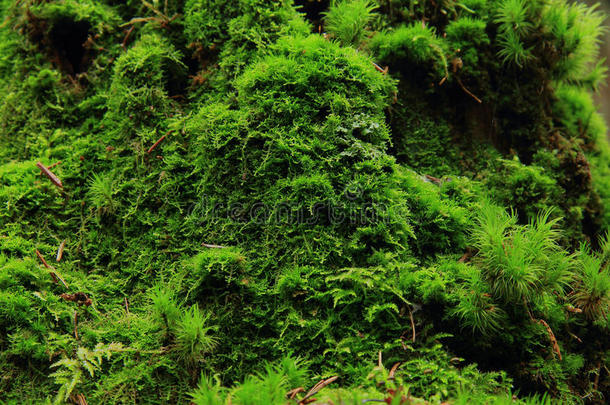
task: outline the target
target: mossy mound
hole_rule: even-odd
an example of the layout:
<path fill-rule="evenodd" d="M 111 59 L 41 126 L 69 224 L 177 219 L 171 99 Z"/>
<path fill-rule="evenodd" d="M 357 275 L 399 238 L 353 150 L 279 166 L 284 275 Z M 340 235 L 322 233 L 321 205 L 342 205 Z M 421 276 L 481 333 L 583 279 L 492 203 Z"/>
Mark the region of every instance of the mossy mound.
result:
<path fill-rule="evenodd" d="M 344 1 L 67 1 L 0 1 L 0 223 L 0 399 L 8 403 L 185 403 L 208 404 L 361 403 L 372 400 L 398 404 L 604 403 L 610 387 L 610 152 L 606 126 L 591 98 L 606 74 L 597 54 L 603 16 L 594 9 L 562 0 Z"/>

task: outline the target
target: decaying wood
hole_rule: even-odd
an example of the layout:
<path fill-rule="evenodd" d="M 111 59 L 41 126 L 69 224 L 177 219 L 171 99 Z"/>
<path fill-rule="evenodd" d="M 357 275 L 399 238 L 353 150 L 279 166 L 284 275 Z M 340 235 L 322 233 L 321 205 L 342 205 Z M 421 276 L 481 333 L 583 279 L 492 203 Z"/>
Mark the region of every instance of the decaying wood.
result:
<path fill-rule="evenodd" d="M 61 180 L 52 172 L 44 165 L 40 162 L 37 162 L 36 164 L 38 168 L 42 171 L 42 173 L 50 179 L 53 184 L 60 188 L 64 188 L 63 187 Z"/>

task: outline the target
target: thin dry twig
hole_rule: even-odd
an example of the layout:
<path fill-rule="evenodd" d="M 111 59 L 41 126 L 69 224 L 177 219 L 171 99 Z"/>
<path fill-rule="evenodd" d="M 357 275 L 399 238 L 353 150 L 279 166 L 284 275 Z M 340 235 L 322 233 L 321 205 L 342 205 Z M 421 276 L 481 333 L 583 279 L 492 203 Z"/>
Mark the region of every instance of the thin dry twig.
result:
<path fill-rule="evenodd" d="M 599 384 L 599 380 L 601 372 L 601 362 L 598 361 L 597 366 L 598 371 L 597 372 L 595 376 L 593 389 L 597 391 Z"/>
<path fill-rule="evenodd" d="M 338 376 L 334 376 L 329 378 L 324 380 L 324 379 L 319 382 L 306 394 L 304 398 L 299 401 L 299 404 L 305 404 L 307 400 L 317 393 L 322 389 L 332 383 L 338 379 Z"/>
<path fill-rule="evenodd" d="M 61 180 L 52 172 L 45 166 L 40 162 L 37 162 L 36 164 L 45 176 L 46 176 L 50 179 L 53 184 L 60 188 L 64 188 L 63 187 Z"/>
<path fill-rule="evenodd" d="M 45 268 L 50 269 L 52 268 L 46 261 L 42 255 L 39 251 L 40 250 L 36 249 L 35 252 L 37 256 L 41 261 L 45 267 Z"/>
<path fill-rule="evenodd" d="M 158 15 L 161 19 L 166 20 L 170 20 L 170 18 L 155 8 L 153 5 L 146 1 L 142 1 L 143 5 L 149 9 L 154 13 Z"/>
<path fill-rule="evenodd" d="M 74 403 L 78 405 L 88 405 L 88 404 L 83 394 L 75 394 L 77 395 L 72 394 L 70 397 L 70 400 Z"/>
<path fill-rule="evenodd" d="M 459 78 L 457 78 L 457 81 L 460 86 L 464 92 L 471 96 L 474 99 L 480 104 L 482 103 L 482 100 L 480 99 L 469 90 L 467 89 Z"/>
<path fill-rule="evenodd" d="M 62 161 L 58 161 L 58 162 L 52 164 L 47 167 L 49 169 L 53 168 L 57 166 L 62 163 Z"/>
<path fill-rule="evenodd" d="M 401 364 L 401 362 L 396 362 L 392 367 L 389 374 L 388 378 L 391 380 L 395 378 L 395 374 L 397 370 Z"/>
<path fill-rule="evenodd" d="M 54 283 L 56 284 L 60 281 L 64 286 L 65 288 L 69 288 L 67 284 L 60 275 L 55 272 L 53 267 L 49 265 L 40 252 L 36 249 L 35 248 L 35 252 L 37 256 L 40 260 L 44 266 L 44 267 L 48 269 Z"/>
<path fill-rule="evenodd" d="M 66 240 L 64 239 L 59 245 L 56 257 L 56 262 L 60 262 L 63 256 L 63 253 L 65 248 Z"/>
<path fill-rule="evenodd" d="M 388 73 L 389 69 L 389 68 L 387 65 L 384 70 L 384 68 L 382 68 L 374 62 L 372 62 L 376 70 L 385 75 Z"/>
<path fill-rule="evenodd" d="M 203 243 L 201 245 L 204 247 L 209 248 L 213 248 L 218 249 L 225 248 L 227 247 L 219 245 Z"/>
<path fill-rule="evenodd" d="M 412 342 L 415 342 L 416 340 L 416 332 L 415 327 L 413 314 L 410 308 L 409 310 L 409 314 L 412 331 Z"/>
<path fill-rule="evenodd" d="M 48 264 L 40 252 L 36 249 L 35 252 L 37 256 L 41 261 L 45 268 L 50 269 L 52 269 L 53 268 L 49 265 Z M 53 271 L 49 271 L 50 276 L 51 274 L 52 279 L 55 284 L 58 284 L 59 281 L 56 275 Z"/>
<path fill-rule="evenodd" d="M 131 25 L 131 26 L 127 32 L 122 42 L 121 46 L 123 50 L 126 50 L 126 45 L 129 38 L 131 34 L 135 27 L 135 25 Z"/>
<path fill-rule="evenodd" d="M 553 332 L 547 322 L 542 319 L 538 319 L 540 320 L 536 320 L 536 321 L 544 326 L 546 330 L 553 348 L 553 352 L 557 355 L 560 361 L 562 360 L 562 356 L 560 350 L 560 348 Z"/>
<path fill-rule="evenodd" d="M 79 339 L 78 332 L 77 327 L 78 329 L 78 314 L 76 310 L 74 313 L 74 335 L 77 340 Z"/>
<path fill-rule="evenodd" d="M 299 388 L 292 389 L 292 390 L 288 392 L 286 396 L 291 400 L 295 398 L 297 394 L 305 391 L 306 390 L 302 387 L 297 387 Z"/>
<path fill-rule="evenodd" d="M 166 137 L 168 135 L 171 133 L 171 130 L 166 133 L 166 134 L 162 136 L 147 150 L 147 154 L 149 154 L 157 148 L 157 147 Z"/>

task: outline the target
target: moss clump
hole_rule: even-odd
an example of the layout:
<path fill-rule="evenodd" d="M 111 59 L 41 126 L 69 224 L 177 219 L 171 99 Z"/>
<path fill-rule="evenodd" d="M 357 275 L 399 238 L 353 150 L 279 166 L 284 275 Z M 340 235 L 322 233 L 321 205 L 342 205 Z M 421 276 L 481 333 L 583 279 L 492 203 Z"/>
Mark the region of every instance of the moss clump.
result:
<path fill-rule="evenodd" d="M 316 403 L 402 402 L 403 395 L 414 403 L 602 403 L 610 385 L 607 369 L 610 286 L 608 271 L 610 215 L 610 154 L 605 125 L 590 97 L 605 75 L 597 54 L 602 17 L 597 10 L 559 0 L 363 1 L 126 1 L 4 1 L 0 3 L 0 242 L 0 391 L 7 402 L 266 404 L 306 402 L 315 394 Z"/>

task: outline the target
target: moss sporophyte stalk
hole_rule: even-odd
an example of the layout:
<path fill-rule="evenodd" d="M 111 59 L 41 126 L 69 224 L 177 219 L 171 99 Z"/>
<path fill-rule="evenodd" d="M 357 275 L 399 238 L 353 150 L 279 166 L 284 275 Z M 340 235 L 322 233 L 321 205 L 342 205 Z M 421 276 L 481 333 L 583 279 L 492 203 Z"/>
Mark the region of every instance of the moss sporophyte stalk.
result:
<path fill-rule="evenodd" d="M 610 157 L 606 123 L 598 113 L 592 96 L 606 80 L 606 69 L 599 52 L 604 16 L 597 8 L 565 0 L 330 0 L 126 0 L 0 0 L 0 380 L 0 403 L 153 404 L 429 404 L 604 404 L 610 391 Z"/>

